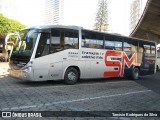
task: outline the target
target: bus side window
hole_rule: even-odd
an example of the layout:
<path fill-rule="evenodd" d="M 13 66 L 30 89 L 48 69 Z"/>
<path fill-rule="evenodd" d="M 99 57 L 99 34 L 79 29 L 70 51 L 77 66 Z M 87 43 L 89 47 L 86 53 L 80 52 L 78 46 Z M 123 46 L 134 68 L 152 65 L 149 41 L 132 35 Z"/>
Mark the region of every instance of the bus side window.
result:
<path fill-rule="evenodd" d="M 69 48 L 73 49 L 77 49 L 79 44 L 78 43 L 78 31 L 71 31 L 67 30 L 69 31 L 65 31 L 64 44 L 64 49 L 69 49 Z"/>
<path fill-rule="evenodd" d="M 144 53 L 144 48 L 142 42 L 139 42 L 139 43 L 138 47 L 139 45 L 138 49 L 138 53 Z"/>
<path fill-rule="evenodd" d="M 137 48 L 138 45 L 138 42 L 136 41 L 131 41 L 133 42 L 129 41 L 124 41 L 123 44 L 123 49 L 126 53 L 127 52 L 137 53 L 138 46 Z"/>
<path fill-rule="evenodd" d="M 111 50 L 115 50 L 115 48 L 114 41 L 112 36 L 106 35 L 105 38 L 105 45 L 104 43 L 105 49 Z"/>
<path fill-rule="evenodd" d="M 160 58 L 160 47 L 157 47 L 157 58 Z"/>
<path fill-rule="evenodd" d="M 120 51 L 122 51 L 122 42 L 120 41 L 116 41 L 114 42 L 115 46 L 115 50 Z"/>
<path fill-rule="evenodd" d="M 144 49 L 144 53 L 150 54 L 151 53 L 150 49 L 150 45 L 145 44 L 144 46 L 143 44 Z"/>
<path fill-rule="evenodd" d="M 156 47 L 152 45 L 151 46 L 151 54 L 156 54 Z"/>
<path fill-rule="evenodd" d="M 90 48 L 103 49 L 104 48 L 103 45 L 103 34 L 98 33 L 89 31 L 84 31 L 86 30 L 82 31 L 82 42 L 81 46 L 86 48 Z"/>
<path fill-rule="evenodd" d="M 41 33 L 41 35 L 37 49 L 36 56 L 35 55 L 36 58 L 44 56 L 49 54 L 49 46 L 48 42 L 49 34 L 47 33 Z"/>
<path fill-rule="evenodd" d="M 106 40 L 105 41 L 105 49 L 111 50 L 115 50 L 114 41 Z"/>
<path fill-rule="evenodd" d="M 63 50 L 64 42 L 64 40 L 61 40 L 61 33 L 59 29 L 52 29 L 51 34 L 50 46 L 49 50 L 49 54 L 50 54 Z"/>
<path fill-rule="evenodd" d="M 114 42 L 115 50 L 120 51 L 122 51 L 122 38 L 120 37 L 114 37 Z"/>
<path fill-rule="evenodd" d="M 123 50 L 126 52 L 130 52 L 131 50 L 131 44 L 128 42 L 124 42 L 123 45 Z"/>

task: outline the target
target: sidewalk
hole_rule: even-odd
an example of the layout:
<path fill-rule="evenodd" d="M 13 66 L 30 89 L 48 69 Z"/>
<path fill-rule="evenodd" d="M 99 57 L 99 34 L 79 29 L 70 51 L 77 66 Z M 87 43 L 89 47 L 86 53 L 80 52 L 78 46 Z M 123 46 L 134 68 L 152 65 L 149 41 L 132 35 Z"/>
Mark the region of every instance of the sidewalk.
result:
<path fill-rule="evenodd" d="M 0 76 L 3 75 L 9 74 L 8 73 L 8 69 L 9 67 L 8 62 L 0 62 Z"/>

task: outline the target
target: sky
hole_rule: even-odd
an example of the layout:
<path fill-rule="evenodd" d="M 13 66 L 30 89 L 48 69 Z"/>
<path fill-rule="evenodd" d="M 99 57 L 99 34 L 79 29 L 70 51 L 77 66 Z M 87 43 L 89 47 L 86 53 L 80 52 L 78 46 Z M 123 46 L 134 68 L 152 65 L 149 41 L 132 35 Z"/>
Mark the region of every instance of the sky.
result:
<path fill-rule="evenodd" d="M 64 16 L 63 23 L 67 25 L 77 25 L 87 28 L 92 29 L 93 27 L 93 23 L 94 25 L 96 11 L 98 0 L 64 0 Z"/>
<path fill-rule="evenodd" d="M 98 0 L 64 0 L 64 4 L 63 15 L 64 15 L 63 20 L 63 24 L 66 25 L 72 25 L 81 26 L 88 29 L 93 29 L 93 26 L 95 22 L 95 20 L 97 9 Z M 108 8 L 109 12 L 109 32 L 114 33 L 118 33 L 124 35 L 128 35 L 129 33 L 129 20 L 130 10 L 130 6 L 133 1 L 134 0 L 109 0 L 109 4 Z M 45 0 L 18 0 L 16 9 L 17 13 L 17 17 L 16 19 L 24 24 L 29 27 L 29 26 L 42 25 L 44 24 L 44 14 Z"/>
<path fill-rule="evenodd" d="M 17 5 L 15 9 L 16 9 L 17 18 L 15 18 L 24 24 L 29 27 L 30 26 L 38 25 L 43 24 L 44 12 L 44 8 L 45 8 L 44 4 L 44 0 L 16 0 L 17 3 L 15 4 Z"/>

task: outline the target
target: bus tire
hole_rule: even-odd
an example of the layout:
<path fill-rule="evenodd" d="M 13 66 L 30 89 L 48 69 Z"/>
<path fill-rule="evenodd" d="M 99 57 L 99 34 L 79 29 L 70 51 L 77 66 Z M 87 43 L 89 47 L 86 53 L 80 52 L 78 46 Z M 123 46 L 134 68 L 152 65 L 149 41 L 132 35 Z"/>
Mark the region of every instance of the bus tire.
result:
<path fill-rule="evenodd" d="M 132 71 L 131 79 L 136 80 L 139 78 L 139 68 L 135 67 Z"/>
<path fill-rule="evenodd" d="M 64 76 L 64 80 L 65 84 L 72 85 L 76 83 L 77 83 L 79 76 L 77 69 L 73 68 L 75 67 L 71 67 L 67 69 Z"/>

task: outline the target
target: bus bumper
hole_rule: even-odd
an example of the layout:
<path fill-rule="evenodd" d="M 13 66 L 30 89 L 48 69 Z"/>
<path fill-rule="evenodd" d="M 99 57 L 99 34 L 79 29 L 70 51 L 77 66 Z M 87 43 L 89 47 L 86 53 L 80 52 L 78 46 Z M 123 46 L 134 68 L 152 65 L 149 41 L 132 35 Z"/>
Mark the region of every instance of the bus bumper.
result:
<path fill-rule="evenodd" d="M 28 81 L 33 81 L 33 75 L 31 71 L 23 70 L 13 70 L 9 69 L 9 75 L 16 78 Z"/>

